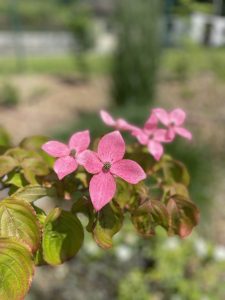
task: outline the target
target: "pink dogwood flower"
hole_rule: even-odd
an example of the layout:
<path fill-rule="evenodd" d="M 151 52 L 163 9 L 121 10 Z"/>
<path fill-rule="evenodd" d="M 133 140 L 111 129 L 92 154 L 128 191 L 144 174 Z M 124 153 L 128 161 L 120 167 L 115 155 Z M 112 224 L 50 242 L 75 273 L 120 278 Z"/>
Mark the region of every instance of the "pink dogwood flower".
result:
<path fill-rule="evenodd" d="M 140 128 L 139 128 L 131 133 L 134 137 L 135 136 L 141 145 L 146 145 L 150 153 L 157 161 L 160 160 L 160 159 L 164 152 L 163 146 L 160 144 L 168 142 L 168 138 L 166 136 L 167 131 L 164 129 L 160 129 L 157 127 L 158 123 L 158 121 L 157 117 L 153 114 L 152 113 L 142 129 Z"/>
<path fill-rule="evenodd" d="M 166 136 L 167 131 L 165 129 L 161 129 L 157 128 L 157 125 L 158 121 L 155 115 L 151 114 L 148 120 L 145 124 L 143 129 L 140 129 L 132 132 L 132 135 L 135 136 L 141 145 L 146 145 L 150 153 L 157 161 L 160 160 L 160 159 L 164 152 L 163 146 L 160 144 L 168 142 L 168 140 Z"/>
<path fill-rule="evenodd" d="M 123 159 L 125 152 L 125 143 L 119 131 L 115 131 L 110 133 L 103 136 L 99 142 L 97 152 L 92 151 L 88 150 L 82 152 L 78 159 L 79 164 L 83 165 L 86 171 L 94 175 L 91 179 L 89 187 L 90 197 L 94 207 L 98 211 L 107 204 L 107 203 L 111 201 L 114 196 L 116 191 L 116 187 L 115 176 L 117 176 L 128 182 L 132 184 L 136 184 L 140 181 L 146 178 L 146 175 L 142 168 L 135 162 L 127 159 Z"/>
<path fill-rule="evenodd" d="M 67 175 L 73 172 L 77 169 L 78 165 L 77 159 L 81 153 L 89 147 L 90 141 L 90 135 L 88 130 L 80 132 L 78 132 L 72 135 L 69 141 L 68 145 L 57 141 L 50 141 L 46 143 L 42 146 L 42 149 L 51 156 L 57 158 L 53 168 L 57 175 L 60 180 L 64 178 Z"/>
<path fill-rule="evenodd" d="M 101 110 L 100 113 L 101 118 L 104 123 L 109 126 L 119 130 L 128 131 L 132 131 L 137 129 L 137 127 L 128 123 L 127 121 L 121 118 L 120 118 L 116 120 L 107 112 L 103 110 Z"/>
<path fill-rule="evenodd" d="M 190 131 L 189 131 L 183 127 L 182 126 L 186 118 L 186 113 L 181 109 L 175 109 L 168 113 L 163 109 L 158 108 L 153 110 L 153 112 L 161 123 L 168 127 L 167 134 L 168 139 L 172 141 L 174 139 L 177 134 L 189 140 L 193 139 L 192 138 L 192 135 Z"/>

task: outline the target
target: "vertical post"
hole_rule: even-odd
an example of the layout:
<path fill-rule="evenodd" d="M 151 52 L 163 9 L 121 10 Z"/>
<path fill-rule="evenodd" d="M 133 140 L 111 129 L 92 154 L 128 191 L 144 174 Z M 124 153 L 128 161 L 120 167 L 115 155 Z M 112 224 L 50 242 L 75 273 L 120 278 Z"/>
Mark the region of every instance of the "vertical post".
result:
<path fill-rule="evenodd" d="M 18 12 L 18 0 L 11 0 L 10 3 L 10 10 L 9 8 L 10 17 L 12 28 L 14 42 L 16 61 L 16 68 L 18 72 L 24 71 L 25 67 L 25 54 L 23 44 L 21 38 L 21 25 L 20 18 Z"/>

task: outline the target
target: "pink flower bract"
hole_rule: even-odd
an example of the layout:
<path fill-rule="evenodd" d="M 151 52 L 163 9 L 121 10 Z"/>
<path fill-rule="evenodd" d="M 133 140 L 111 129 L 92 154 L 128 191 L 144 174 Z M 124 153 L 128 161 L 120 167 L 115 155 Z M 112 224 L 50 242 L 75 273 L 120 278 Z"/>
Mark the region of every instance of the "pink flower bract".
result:
<path fill-rule="evenodd" d="M 51 156 L 57 158 L 54 165 L 54 170 L 60 180 L 64 178 L 67 175 L 73 172 L 77 169 L 78 165 L 77 159 L 82 152 L 87 149 L 90 143 L 90 135 L 88 130 L 80 132 L 78 132 L 72 135 L 69 141 L 69 144 L 67 145 L 57 141 L 50 141 L 46 143 L 42 147 L 42 149 Z"/>
<path fill-rule="evenodd" d="M 97 212 L 108 203 L 114 196 L 116 191 L 116 187 L 115 176 L 117 176 L 132 184 L 136 184 L 140 181 L 146 178 L 146 175 L 142 168 L 135 162 L 127 159 L 123 159 L 125 152 L 125 143 L 119 131 L 115 131 L 110 133 L 103 136 L 99 142 L 97 152 L 87 150 L 81 153 L 78 158 L 78 163 L 84 166 L 88 173 L 94 174 L 90 182 L 89 189 L 91 200 Z"/>
<path fill-rule="evenodd" d="M 107 125 L 111 127 L 113 127 L 119 130 L 128 131 L 132 131 L 137 129 L 137 127 L 128 123 L 125 119 L 122 119 L 120 118 L 116 120 L 107 112 L 103 110 L 101 110 L 100 113 L 101 118 L 103 122 Z"/>
<path fill-rule="evenodd" d="M 190 131 L 189 131 L 183 127 L 182 126 L 186 118 L 186 113 L 181 109 L 175 109 L 168 113 L 163 109 L 159 108 L 153 110 L 153 112 L 161 123 L 168 127 L 167 136 L 170 141 L 174 140 L 174 139 L 176 135 L 177 134 L 189 140 L 193 139 L 192 138 L 192 135 Z"/>
<path fill-rule="evenodd" d="M 167 131 L 165 129 L 161 129 L 157 128 L 158 122 L 158 121 L 157 117 L 153 114 L 151 114 L 145 124 L 143 128 L 137 128 L 139 129 L 133 131 L 131 134 L 136 137 L 140 144 L 145 145 L 146 145 L 150 153 L 155 159 L 156 160 L 160 160 L 160 159 L 163 154 L 164 150 L 162 145 L 160 144 L 164 142 L 165 143 L 169 141 L 166 137 L 166 135 Z"/>

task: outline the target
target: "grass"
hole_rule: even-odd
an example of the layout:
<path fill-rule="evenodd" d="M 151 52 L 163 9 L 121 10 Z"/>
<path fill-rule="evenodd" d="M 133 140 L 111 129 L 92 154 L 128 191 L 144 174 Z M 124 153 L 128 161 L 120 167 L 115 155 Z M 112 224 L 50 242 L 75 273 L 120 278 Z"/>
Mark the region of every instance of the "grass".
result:
<path fill-rule="evenodd" d="M 189 44 L 182 48 L 166 49 L 162 56 L 161 68 L 163 73 L 167 73 L 170 77 L 175 78 L 194 76 L 207 71 L 214 73 L 219 79 L 225 80 L 225 48 L 208 48 L 196 46 L 196 45 Z M 76 73 L 78 69 L 75 58 L 71 55 L 66 55 L 62 56 L 42 57 L 26 57 L 28 58 L 18 60 L 14 57 L 0 57 L 0 74 L 3 75 L 12 74 L 20 72 L 37 74 L 61 74 Z M 112 56 L 106 55 L 88 54 L 87 61 L 91 74 L 98 75 L 102 75 L 109 74 L 112 66 Z"/>
<path fill-rule="evenodd" d="M 17 73 L 46 74 L 61 74 L 76 73 L 78 69 L 77 65 L 76 60 L 72 55 L 64 55 L 66 56 L 46 57 L 30 57 L 22 59 L 17 59 L 13 57 L 0 58 L 0 74 L 5 75 Z M 111 59 L 107 56 L 87 55 L 87 63 L 89 67 L 91 73 L 98 75 L 99 74 L 104 74 L 109 72 L 111 64 Z"/>
<path fill-rule="evenodd" d="M 182 77 L 186 71 L 186 76 L 194 76 L 200 74 L 204 72 L 211 72 L 215 74 L 219 79 L 225 80 L 225 48 L 211 48 L 201 47 L 194 45 L 189 44 L 184 48 L 171 49 L 167 49 L 164 53 L 162 59 L 162 70 L 170 74 L 179 76 L 181 73 Z"/>

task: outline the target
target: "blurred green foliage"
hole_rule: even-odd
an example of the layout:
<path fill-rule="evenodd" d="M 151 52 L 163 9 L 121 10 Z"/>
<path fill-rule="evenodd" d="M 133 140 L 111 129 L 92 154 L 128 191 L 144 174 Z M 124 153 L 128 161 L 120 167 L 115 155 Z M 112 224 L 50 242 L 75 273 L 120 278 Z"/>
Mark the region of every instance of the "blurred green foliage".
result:
<path fill-rule="evenodd" d="M 26 73 L 59 75 L 75 73 L 79 73 L 79 69 L 77 60 L 72 54 L 67 56 L 63 56 L 57 57 L 59 56 L 45 57 L 32 57 L 26 58 L 26 67 L 25 71 Z M 90 73 L 97 75 L 108 74 L 110 71 L 112 63 L 112 58 L 109 56 L 101 56 L 93 54 L 86 54 L 86 60 Z M 8 57 L 4 58 L 0 58 L 0 74 L 4 75 L 7 74 L 14 74 L 18 71 L 15 58 Z"/>
<path fill-rule="evenodd" d="M 73 6 L 76 5 L 77 0 L 68 1 L 50 0 L 46 1 L 42 0 L 37 1 L 33 0 L 24 0 L 20 1 L 16 0 L 12 0 L 8 1 L 0 0 L 0 27 L 3 29 L 9 29 L 11 26 L 11 16 L 16 6 L 18 17 L 23 28 L 27 30 L 54 30 L 66 28 L 67 24 L 68 17 Z"/>
<path fill-rule="evenodd" d="M 145 0 L 125 0 L 117 2 L 118 4 L 115 20 L 116 31 L 118 42 L 118 46 L 115 54 L 112 74 L 113 80 L 112 95 L 116 104 L 120 105 L 129 104 L 143 105 L 153 100 L 155 91 L 157 72 L 159 64 L 160 50 L 160 32 L 159 28 L 160 10 L 160 1 L 156 0 L 145 1 Z"/>
<path fill-rule="evenodd" d="M 72 34 L 74 42 L 73 51 L 75 58 L 78 70 L 83 79 L 87 79 L 89 72 L 89 65 L 87 59 L 87 53 L 94 45 L 94 34 L 93 27 L 94 21 L 90 10 L 87 6 L 79 5 L 75 9 L 71 11 L 71 15 L 68 24 L 68 29 Z"/>
<path fill-rule="evenodd" d="M 11 146 L 12 142 L 11 143 L 11 138 L 7 131 L 3 128 L 5 127 L 0 126 L 0 153 L 2 153 L 1 149 L 2 151 L 1 147 L 3 147 L 4 150 L 4 147 L 8 147 Z"/>
<path fill-rule="evenodd" d="M 198 236 L 194 235 L 185 241 L 174 238 L 168 239 L 158 234 L 153 247 L 149 247 L 147 243 L 143 246 L 140 254 L 144 256 L 147 263 L 143 269 L 134 269 L 123 279 L 120 285 L 119 296 L 119 300 L 133 299 L 148 300 L 152 299 L 157 300 L 173 300 L 177 299 L 182 300 L 195 300 L 204 299 L 213 300 L 224 299 L 225 295 L 225 287 L 222 283 L 225 275 L 224 269 L 225 265 L 225 247 L 215 246 Z M 150 265 L 147 264 L 151 261 Z"/>
<path fill-rule="evenodd" d="M 18 88 L 11 83 L 9 82 L 4 82 L 0 87 L 0 106 L 8 107 L 12 107 L 17 105 L 19 103 L 20 97 L 19 91 Z"/>
<path fill-rule="evenodd" d="M 163 79 L 180 79 L 180 74 L 182 78 L 188 79 L 193 76 L 201 75 L 202 73 L 209 72 L 213 74 L 218 78 L 223 80 L 224 76 L 223 71 L 225 68 L 225 57 L 223 48 L 210 48 L 200 47 L 190 43 L 181 48 L 166 49 L 162 54 L 161 61 L 161 72 L 160 77 Z M 32 57 L 26 58 L 26 66 L 25 73 L 57 74 L 75 73 L 80 71 L 75 60 L 73 55 L 66 55 L 68 56 L 37 57 Z M 109 75 L 112 71 L 114 58 L 110 55 L 105 55 L 89 54 L 86 54 L 86 60 L 91 74 L 100 75 Z M 13 74 L 17 72 L 17 68 L 15 59 L 10 57 L 0 58 L 0 74 Z"/>
<path fill-rule="evenodd" d="M 173 12 L 181 16 L 185 16 L 197 11 L 197 12 L 208 13 L 208 14 L 213 13 L 213 3 L 207 2 L 201 2 L 194 0 L 178 0 L 180 1 L 176 1 L 176 3 L 173 9 Z"/>

